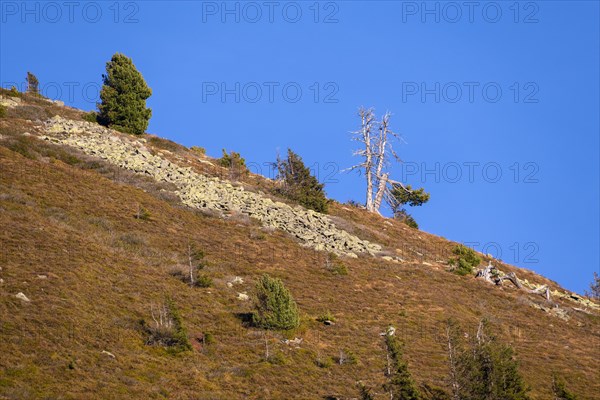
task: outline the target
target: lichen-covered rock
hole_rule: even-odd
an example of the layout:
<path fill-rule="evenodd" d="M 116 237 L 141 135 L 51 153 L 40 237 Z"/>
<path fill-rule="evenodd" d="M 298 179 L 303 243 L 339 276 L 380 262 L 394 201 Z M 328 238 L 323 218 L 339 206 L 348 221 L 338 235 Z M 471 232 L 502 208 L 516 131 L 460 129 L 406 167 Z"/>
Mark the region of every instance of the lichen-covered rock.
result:
<path fill-rule="evenodd" d="M 8 108 L 13 108 L 19 106 L 22 102 L 21 98 L 17 97 L 6 96 L 0 95 L 0 105 L 4 106 Z"/>
<path fill-rule="evenodd" d="M 275 202 L 263 195 L 246 191 L 240 186 L 235 186 L 227 181 L 208 177 L 193 171 L 191 167 L 182 167 L 156 155 L 151 154 L 140 139 L 130 138 L 94 123 L 69 120 L 56 116 L 46 122 L 44 139 L 77 148 L 87 154 L 97 156 L 111 163 L 139 174 L 150 176 L 156 180 L 175 184 L 178 189 L 176 193 L 184 204 L 193 208 L 203 208 L 223 212 L 238 212 L 257 219 L 267 227 L 281 229 L 315 249 L 353 257 L 358 253 L 374 255 L 381 250 L 381 246 L 368 242 L 337 228 L 328 216 L 298 207 L 293 207 L 281 202 Z"/>

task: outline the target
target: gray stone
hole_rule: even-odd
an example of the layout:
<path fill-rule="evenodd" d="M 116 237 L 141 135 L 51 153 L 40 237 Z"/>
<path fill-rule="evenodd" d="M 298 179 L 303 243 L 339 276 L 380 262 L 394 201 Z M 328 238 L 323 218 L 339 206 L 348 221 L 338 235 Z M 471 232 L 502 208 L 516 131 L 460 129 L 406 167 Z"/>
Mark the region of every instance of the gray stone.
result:
<path fill-rule="evenodd" d="M 357 257 L 356 253 L 375 254 L 381 250 L 381 246 L 368 242 L 337 228 L 327 216 L 296 206 L 292 207 L 282 202 L 274 201 L 263 195 L 246 191 L 228 181 L 195 173 L 190 167 L 182 167 L 159 156 L 152 155 L 139 141 L 92 123 L 64 119 L 58 115 L 45 122 L 47 135 L 42 137 L 47 140 L 78 148 L 88 154 L 98 156 L 109 162 L 137 173 L 150 176 L 159 181 L 174 183 L 179 189 L 175 192 L 184 204 L 193 208 L 204 208 L 227 213 L 241 213 L 259 220 L 267 228 L 275 228 L 280 229 L 303 241 L 305 245 L 320 251 L 327 251 L 351 257 Z"/>
<path fill-rule="evenodd" d="M 24 293 L 20 292 L 19 293 L 15 295 L 15 297 L 26 302 L 30 302 L 30 300 Z"/>

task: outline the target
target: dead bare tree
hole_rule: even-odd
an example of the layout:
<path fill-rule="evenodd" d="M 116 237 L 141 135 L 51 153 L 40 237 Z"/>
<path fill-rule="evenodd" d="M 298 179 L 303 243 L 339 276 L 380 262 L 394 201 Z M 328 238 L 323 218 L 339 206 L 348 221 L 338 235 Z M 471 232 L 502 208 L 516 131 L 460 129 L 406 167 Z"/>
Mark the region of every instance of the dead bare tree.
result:
<path fill-rule="evenodd" d="M 173 322 L 166 304 L 163 304 L 158 306 L 157 314 L 155 314 L 154 305 L 151 305 L 151 316 L 155 323 L 155 329 L 171 329 L 173 326 Z"/>
<path fill-rule="evenodd" d="M 392 205 L 396 202 L 392 192 L 394 185 L 410 192 L 402 183 L 391 179 L 388 170 L 392 160 L 401 161 L 392 145 L 394 140 L 402 140 L 400 135 L 391 130 L 390 125 L 391 113 L 387 112 L 380 121 L 376 121 L 373 109 L 366 109 L 361 107 L 358 114 L 361 119 L 361 128 L 354 132 L 353 140 L 360 142 L 363 147 L 355 151 L 353 155 L 361 157 L 362 162 L 349 168 L 349 170 L 358 170 L 365 175 L 367 185 L 366 190 L 366 202 L 365 207 L 368 211 L 378 213 L 384 200 Z"/>
<path fill-rule="evenodd" d="M 540 294 L 544 296 L 548 302 L 551 300 L 550 288 L 545 284 L 534 289 L 530 289 L 523 286 L 515 273 L 511 272 L 507 274 L 501 275 L 499 270 L 489 262 L 485 268 L 477 272 L 476 277 L 482 278 L 486 281 L 500 286 L 506 280 L 510 281 L 517 289 L 525 291 L 532 294 Z"/>
<path fill-rule="evenodd" d="M 373 197 L 373 176 L 374 154 L 372 131 L 375 123 L 375 117 L 373 109 L 361 107 L 358 113 L 361 120 L 361 128 L 357 131 L 353 132 L 353 140 L 360 142 L 364 147 L 355 151 L 354 155 L 363 158 L 362 162 L 350 168 L 350 170 L 358 169 L 360 172 L 365 174 L 367 184 L 366 197 L 366 202 L 365 206 L 368 211 L 373 212 L 374 210 Z"/>
<path fill-rule="evenodd" d="M 195 283 L 194 273 L 193 256 L 194 252 L 193 254 L 192 246 L 190 241 L 188 241 L 188 246 L 187 251 L 189 266 L 190 286 L 194 287 Z"/>
<path fill-rule="evenodd" d="M 452 400 L 460 400 L 460 395 L 459 370 L 458 372 L 459 366 L 458 360 L 459 352 L 457 348 L 458 342 L 458 327 L 453 321 L 449 320 L 447 323 L 446 332 L 447 346 L 449 362 L 449 377 L 452 390 Z"/>
<path fill-rule="evenodd" d="M 408 191 L 402 183 L 390 179 L 389 172 L 385 172 L 392 160 L 401 161 L 394 149 L 392 145 L 393 139 L 401 141 L 401 136 L 390 129 L 390 123 L 391 113 L 387 112 L 378 124 L 378 128 L 379 134 L 375 142 L 376 146 L 376 161 L 375 178 L 377 182 L 377 186 L 374 204 L 374 210 L 378 212 L 384 199 L 385 198 L 391 205 L 395 199 L 392 195 L 390 185 L 396 184 Z"/>
<path fill-rule="evenodd" d="M 264 331 L 265 350 L 265 360 L 267 360 L 268 361 L 270 357 L 269 350 L 268 338 L 267 334 L 267 330 Z"/>

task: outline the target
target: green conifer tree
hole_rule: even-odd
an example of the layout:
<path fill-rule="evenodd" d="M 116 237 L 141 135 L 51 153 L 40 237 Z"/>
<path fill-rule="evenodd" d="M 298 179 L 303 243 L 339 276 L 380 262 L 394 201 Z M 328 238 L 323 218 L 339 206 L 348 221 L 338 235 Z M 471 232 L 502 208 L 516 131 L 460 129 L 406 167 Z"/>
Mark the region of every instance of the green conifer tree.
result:
<path fill-rule="evenodd" d="M 26 80 L 28 85 L 27 89 L 27 93 L 30 94 L 34 95 L 39 96 L 39 81 L 37 77 L 32 73 L 27 71 L 27 75 Z"/>
<path fill-rule="evenodd" d="M 420 400 L 422 397 L 409 371 L 407 362 L 403 359 L 402 345 L 395 336 L 388 334 L 385 337 L 388 354 L 391 362 L 389 382 L 384 387 L 391 395 L 392 399 L 403 400 Z"/>
<path fill-rule="evenodd" d="M 278 179 L 282 182 L 283 186 L 278 190 L 280 194 L 310 209 L 323 213 L 327 212 L 328 201 L 325 195 L 324 188 L 324 184 L 319 183 L 316 177 L 311 174 L 310 169 L 305 166 L 300 156 L 295 153 L 290 149 L 288 149 L 287 158 L 283 160 L 278 159 L 276 164 L 278 172 Z"/>
<path fill-rule="evenodd" d="M 266 329 L 282 329 L 284 330 L 296 328 L 299 324 L 299 318 L 297 306 L 289 291 L 284 287 L 283 283 L 280 279 L 271 277 L 265 273 L 258 281 L 256 287 L 256 311 L 253 315 L 253 322 L 255 326 Z"/>
<path fill-rule="evenodd" d="M 141 74 L 136 68 L 131 59 L 117 52 L 106 65 L 106 74 L 102 76 L 104 84 L 100 93 L 101 102 L 97 105 L 99 110 L 98 123 L 125 133 L 142 134 L 146 131 L 152 113 L 150 108 L 146 108 L 146 100 L 153 94 Z"/>
<path fill-rule="evenodd" d="M 424 188 L 412 189 L 411 185 L 407 185 L 404 187 L 398 184 L 394 184 L 391 191 L 391 195 L 388 203 L 391 207 L 394 218 L 403 222 L 409 226 L 418 229 L 418 224 L 412 216 L 405 208 L 406 205 L 413 207 L 420 206 L 429 201 L 430 194 L 424 191 Z"/>
<path fill-rule="evenodd" d="M 461 372 L 458 378 L 458 395 L 461 400 L 529 400 L 528 390 L 518 370 L 518 365 L 511 347 L 500 342 L 491 334 L 488 322 L 484 319 L 480 324 L 477 335 L 472 338 L 470 344 L 459 357 L 457 371 Z"/>

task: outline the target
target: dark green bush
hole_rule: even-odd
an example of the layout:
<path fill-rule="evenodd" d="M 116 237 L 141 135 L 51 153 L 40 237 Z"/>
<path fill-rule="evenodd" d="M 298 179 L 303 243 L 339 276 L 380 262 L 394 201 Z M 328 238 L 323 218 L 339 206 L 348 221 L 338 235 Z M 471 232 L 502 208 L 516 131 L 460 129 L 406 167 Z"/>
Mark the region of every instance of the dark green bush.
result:
<path fill-rule="evenodd" d="M 15 86 L 12 86 L 10 90 L 7 94 L 12 97 L 21 97 L 21 94 Z"/>
<path fill-rule="evenodd" d="M 287 359 L 284 354 L 284 353 L 280 351 L 276 351 L 268 357 L 267 361 L 271 364 L 276 365 L 284 365 L 287 363 Z"/>
<path fill-rule="evenodd" d="M 103 86 L 100 93 L 101 102 L 98 106 L 99 111 L 98 122 L 113 129 L 127 133 L 142 134 L 146 131 L 152 113 L 150 109 L 146 107 L 146 100 L 153 94 L 141 74 L 136 68 L 131 59 L 117 52 L 106 65 L 106 73 L 103 77 Z"/>
<path fill-rule="evenodd" d="M 401 209 L 401 210 L 395 212 L 394 217 L 394 219 L 398 220 L 409 226 L 413 228 L 418 229 L 419 227 L 417 223 L 410 213 L 408 213 L 405 209 Z"/>
<path fill-rule="evenodd" d="M 221 158 L 217 160 L 217 163 L 223 167 L 228 169 L 228 176 L 224 178 L 233 180 L 237 180 L 243 176 L 247 175 L 249 171 L 248 170 L 245 163 L 245 159 L 238 153 L 233 151 L 228 154 L 225 149 L 223 149 Z"/>
<path fill-rule="evenodd" d="M 193 146 L 189 149 L 193 152 L 201 156 L 204 156 L 206 153 L 206 149 L 202 147 L 197 146 Z"/>
<path fill-rule="evenodd" d="M 334 253 L 329 253 L 325 261 L 325 268 L 329 271 L 335 275 L 345 276 L 349 273 L 348 269 L 344 262 Z"/>
<path fill-rule="evenodd" d="M 286 330 L 298 327 L 299 323 L 299 316 L 297 306 L 289 291 L 284 287 L 283 283 L 280 279 L 271 277 L 265 273 L 259 280 L 256 285 L 256 310 L 252 317 L 253 323 L 255 326 L 266 329 L 279 329 Z"/>
<path fill-rule="evenodd" d="M 459 275 L 463 276 L 467 275 L 472 274 L 474 269 L 481 263 L 481 259 L 474 250 L 463 245 L 459 244 L 453 249 L 453 253 L 457 256 L 455 258 L 451 258 L 448 263 L 451 267 L 451 271 Z"/>
<path fill-rule="evenodd" d="M 335 316 L 328 310 L 326 312 L 318 317 L 317 320 L 319 322 L 325 323 L 326 321 L 335 322 L 336 320 Z"/>
<path fill-rule="evenodd" d="M 324 184 L 319 183 L 316 177 L 312 176 L 310 171 L 304 164 L 300 156 L 296 154 L 289 148 L 287 158 L 283 160 L 278 159 L 276 163 L 278 174 L 277 179 L 281 182 L 281 186 L 277 191 L 277 193 L 305 207 L 321 213 L 326 213 L 328 206 L 328 200 L 325 195 L 324 188 Z"/>
<path fill-rule="evenodd" d="M 213 282 L 212 278 L 205 274 L 200 274 L 196 279 L 193 286 L 203 288 L 207 288 L 212 286 Z"/>
<path fill-rule="evenodd" d="M 83 116 L 83 119 L 88 122 L 95 123 L 99 122 L 98 121 L 98 115 L 95 111 L 91 111 L 87 113 L 86 112 Z"/>
<path fill-rule="evenodd" d="M 553 393 L 555 397 L 555 400 L 576 400 L 579 398 L 575 394 L 571 393 L 566 387 L 566 385 L 563 379 L 555 374 L 553 377 L 552 387 Z"/>
<path fill-rule="evenodd" d="M 7 114 L 7 110 L 5 106 L 4 105 L 0 105 L 0 118 L 5 118 Z"/>
<path fill-rule="evenodd" d="M 210 345 L 216 343 L 216 340 L 213 333 L 209 332 L 205 332 L 203 335 L 203 344 L 208 345 Z"/>
<path fill-rule="evenodd" d="M 326 369 L 332 367 L 334 364 L 334 360 L 330 357 L 325 357 L 321 358 L 318 358 L 315 362 L 316 365 L 320 368 Z"/>
<path fill-rule="evenodd" d="M 222 157 L 217 160 L 218 164 L 226 168 L 234 169 L 242 173 L 247 172 L 247 168 L 245 162 L 245 158 L 241 157 L 240 153 L 232 151 L 228 154 L 226 150 L 222 148 Z"/>

